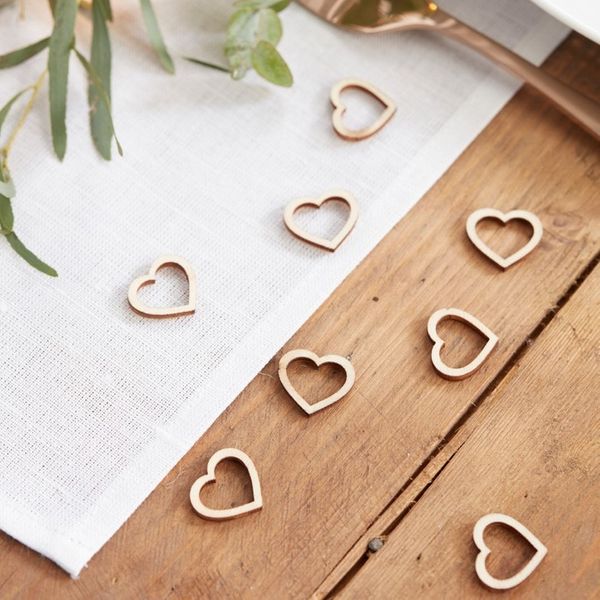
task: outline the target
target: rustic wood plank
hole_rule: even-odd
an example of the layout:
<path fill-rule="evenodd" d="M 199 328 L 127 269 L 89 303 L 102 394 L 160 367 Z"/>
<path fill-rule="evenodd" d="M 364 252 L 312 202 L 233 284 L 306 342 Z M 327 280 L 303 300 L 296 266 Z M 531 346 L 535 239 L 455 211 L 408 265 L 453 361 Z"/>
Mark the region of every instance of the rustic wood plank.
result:
<path fill-rule="evenodd" d="M 391 533 L 383 547 L 369 558 L 360 571 L 336 597 L 345 598 L 490 597 L 474 573 L 474 561 L 477 551 L 472 541 L 472 526 L 483 515 L 495 511 L 513 516 L 531 530 L 548 548 L 548 555 L 531 577 L 504 597 L 597 599 L 600 588 L 600 408 L 597 397 L 600 380 L 600 267 L 597 268 L 539 338 L 520 363 L 485 402 L 488 414 L 405 518 Z M 499 528 L 488 528 L 485 539 L 492 552 L 487 561 L 489 571 L 497 578 L 507 578 L 519 571 L 534 553 L 521 537 Z"/>
<path fill-rule="evenodd" d="M 334 406 L 308 419 L 285 394 L 276 379 L 278 356 L 274 358 L 106 546 L 77 581 L 70 581 L 57 567 L 5 536 L 0 536 L 0 596 L 9 598 L 170 597 L 305 597 L 313 593 L 469 409 L 596 254 L 600 235 L 600 207 L 596 201 L 600 172 L 600 155 L 597 144 L 532 93 L 521 92 L 428 194 L 359 267 L 286 346 L 350 355 L 357 371 L 357 384 L 349 396 Z M 261 475 L 265 504 L 263 511 L 229 523 L 208 523 L 197 518 L 187 500 L 190 485 L 203 472 L 210 455 L 223 446 L 238 446 L 252 457 Z M 477 376 L 452 384 L 439 378 L 431 369 L 425 325 L 431 311 L 450 304 L 469 310 L 501 336 L 500 345 Z M 522 263 L 503 274 L 472 247 L 464 234 L 464 221 L 471 211 L 487 204 L 504 210 L 519 207 L 538 213 L 546 228 L 542 244 Z M 591 88 L 600 54 L 595 46 L 573 35 L 551 59 L 548 69 L 580 88 Z M 220 486 L 211 497 L 216 505 L 244 499 L 247 490 L 233 478 L 236 472 L 229 464 L 219 471 L 233 487 Z M 449 360 L 459 361 L 476 351 L 476 338 L 456 326 L 443 331 L 462 334 L 449 346 Z M 502 249 L 514 243 L 521 231 L 493 233 L 492 242 Z"/>
<path fill-rule="evenodd" d="M 413 478 L 400 490 L 396 497 L 371 526 L 364 532 L 351 549 L 336 566 L 314 593 L 314 599 L 321 599 L 329 596 L 344 587 L 347 583 L 365 563 L 374 551 L 381 547 L 398 524 L 419 500 L 432 483 L 474 432 L 485 423 L 494 405 L 485 401 L 503 381 L 514 365 L 519 363 L 527 350 L 554 317 L 554 312 L 548 315 L 525 341 L 506 366 L 457 424 L 453 431 L 445 438 L 436 450 L 420 468 Z M 558 310 L 569 301 L 571 295 L 587 277 L 592 270 L 598 265 L 598 256 L 574 284 L 556 308 Z"/>

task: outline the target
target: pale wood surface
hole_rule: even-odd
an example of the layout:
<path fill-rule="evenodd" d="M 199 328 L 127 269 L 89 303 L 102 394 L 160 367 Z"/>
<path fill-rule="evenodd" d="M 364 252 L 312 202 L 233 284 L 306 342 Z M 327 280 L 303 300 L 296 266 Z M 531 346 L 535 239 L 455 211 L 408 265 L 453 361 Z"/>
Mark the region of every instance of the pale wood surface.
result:
<path fill-rule="evenodd" d="M 71 581 L 59 568 L 6 536 L 0 534 L 0 598 L 302 598 L 339 591 L 349 593 L 368 576 L 379 578 L 365 552 L 368 540 L 389 530 L 391 536 L 418 513 L 407 509 L 425 500 L 431 479 L 458 459 L 457 450 L 484 426 L 490 398 L 510 380 L 520 360 L 534 352 L 542 325 L 553 320 L 557 304 L 569 304 L 573 286 L 589 275 L 600 247 L 600 152 L 597 144 L 534 94 L 522 90 L 428 194 L 382 242 L 256 378 L 90 564 L 78 581 Z M 204 472 L 210 455 L 222 447 L 238 447 L 253 458 L 261 478 L 265 508 L 232 522 L 216 523 L 200 520 L 189 504 L 189 487 Z M 425 328 L 432 311 L 453 305 L 476 315 L 500 337 L 499 344 L 479 371 L 464 381 L 448 382 L 437 375 L 430 364 L 431 344 Z M 305 347 L 319 354 L 333 353 L 351 357 L 358 380 L 348 396 L 329 408 L 308 418 L 285 393 L 277 378 L 277 363 L 283 351 Z M 504 273 L 475 249 L 465 235 L 465 220 L 472 211 L 483 206 L 532 210 L 545 224 L 544 239 L 531 255 Z M 575 34 L 554 54 L 545 68 L 598 100 L 600 49 Z M 562 519 L 567 504 L 581 518 L 581 497 L 558 485 L 556 493 L 529 506 L 540 522 L 515 513 L 546 543 L 537 523 Z M 202 498 L 215 508 L 249 500 L 249 493 L 234 462 L 217 469 L 218 481 Z M 478 351 L 480 339 L 461 323 L 443 323 L 439 330 L 450 343 L 442 355 L 451 364 L 467 363 Z M 573 538 L 575 546 L 562 551 L 571 554 L 584 553 L 574 575 L 561 570 L 586 596 L 592 592 L 594 565 L 585 552 L 597 531 L 569 532 L 567 520 L 562 535 Z M 311 370 L 289 370 L 301 394 L 314 398 L 332 393 L 340 373 L 325 387 Z M 492 231 L 482 227 L 481 236 L 504 254 L 526 237 L 519 228 Z M 572 385 L 570 405 L 594 408 L 589 387 Z M 510 429 L 503 429 L 498 461 L 506 466 L 514 452 Z M 569 439 L 553 440 L 536 431 L 537 451 L 557 453 L 556 444 L 569 447 Z M 552 352 L 568 362 L 568 336 L 559 336 Z M 472 574 L 474 551 L 468 538 L 464 566 Z M 419 576 L 413 558 L 398 572 Z M 598 311 L 587 318 L 593 334 L 598 327 Z M 498 472 L 498 482 L 512 482 L 513 472 Z M 518 513 L 522 505 L 505 502 L 503 511 Z M 543 567 L 562 564 L 559 549 L 549 561 Z M 392 541 L 381 550 L 378 560 L 393 551 Z M 599 296 L 597 276 L 587 284 Z M 389 588 L 396 598 L 407 597 L 400 588 Z M 546 418 L 571 419 L 561 411 Z M 559 461 L 555 477 L 560 477 L 564 466 Z M 573 444 L 579 443 L 580 430 L 573 433 Z"/>
<path fill-rule="evenodd" d="M 549 550 L 542 563 L 521 586 L 503 594 L 507 598 L 528 594 L 540 598 L 597 598 L 600 592 L 600 420 L 599 416 L 600 352 L 600 267 L 597 268 L 485 402 L 487 414 L 478 420 L 480 424 L 401 523 L 390 533 L 382 549 L 372 555 L 358 575 L 337 595 L 341 598 L 352 598 L 489 597 L 474 573 L 476 548 L 472 540 L 473 524 L 487 512 L 501 512 L 520 520 Z M 518 571 L 534 553 L 519 537 L 501 529 L 494 535 L 490 526 L 485 539 L 492 552 L 488 559 L 488 568 L 495 577 L 506 578 Z"/>

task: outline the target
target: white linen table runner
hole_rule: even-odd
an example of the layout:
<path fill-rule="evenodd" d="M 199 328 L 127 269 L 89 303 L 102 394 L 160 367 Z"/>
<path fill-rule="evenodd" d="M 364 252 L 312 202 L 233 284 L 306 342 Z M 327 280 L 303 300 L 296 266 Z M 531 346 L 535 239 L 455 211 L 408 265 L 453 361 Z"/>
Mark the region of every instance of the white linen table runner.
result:
<path fill-rule="evenodd" d="M 236 83 L 225 74 L 184 62 L 178 57 L 192 55 L 219 63 L 230 2 L 209 0 L 156 1 L 156 10 L 179 72 L 172 77 L 161 70 L 147 42 L 137 1 L 113 2 L 114 121 L 126 155 L 106 164 L 93 152 L 88 131 L 85 76 L 76 60 L 72 59 L 68 111 L 68 151 L 63 165 L 52 155 L 46 98 L 40 102 L 15 147 L 10 166 L 16 184 L 15 229 L 25 243 L 60 272 L 55 280 L 33 271 L 0 240 L 0 528 L 76 575 L 275 353 L 403 215 L 418 201 L 510 98 L 520 84 L 468 50 L 434 35 L 416 31 L 372 37 L 340 32 L 294 4 L 282 14 L 285 32 L 280 48 L 295 75 L 292 89 L 274 88 L 253 74 Z M 448 0 L 443 8 L 539 64 L 564 37 L 568 30 L 525 0 Z M 167 320 L 144 319 L 131 311 L 126 303 L 127 285 L 163 253 L 183 256 L 196 268 L 199 301 L 196 316 Z M 282 225 L 283 208 L 291 200 L 340 188 L 353 192 L 361 211 L 355 230 L 334 254 L 297 241 Z M 337 80 L 356 76 L 376 85 L 397 102 L 399 112 L 374 138 L 354 144 L 340 139 L 332 132 L 329 90 Z M 51 26 L 46 1 L 25 1 L 26 21 L 19 20 L 16 7 L 0 10 L 0 54 L 48 36 Z M 45 66 L 43 54 L 19 67 L 0 72 L 1 103 L 36 79 Z M 150 302 L 184 292 L 180 278 L 170 278 L 146 293 Z M 90 23 L 80 18 L 78 37 L 80 49 L 89 49 Z M 357 121 L 368 116 L 371 109 L 356 100 Z M 312 216 L 314 227 L 333 227 Z"/>

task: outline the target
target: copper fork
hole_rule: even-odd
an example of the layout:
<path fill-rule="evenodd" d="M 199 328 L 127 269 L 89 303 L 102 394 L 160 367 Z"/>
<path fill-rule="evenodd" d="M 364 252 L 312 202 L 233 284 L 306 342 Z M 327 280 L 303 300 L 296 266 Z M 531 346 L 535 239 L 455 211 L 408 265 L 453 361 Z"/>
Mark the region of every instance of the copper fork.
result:
<path fill-rule="evenodd" d="M 600 105 L 572 89 L 567 85 L 554 78 L 505 47 L 439 9 L 435 3 L 427 0 L 297 0 L 300 4 L 332 24 L 344 28 L 365 33 L 373 33 L 419 29 L 438 32 L 465 44 L 520 78 L 550 100 L 557 108 L 596 138 L 600 140 Z"/>

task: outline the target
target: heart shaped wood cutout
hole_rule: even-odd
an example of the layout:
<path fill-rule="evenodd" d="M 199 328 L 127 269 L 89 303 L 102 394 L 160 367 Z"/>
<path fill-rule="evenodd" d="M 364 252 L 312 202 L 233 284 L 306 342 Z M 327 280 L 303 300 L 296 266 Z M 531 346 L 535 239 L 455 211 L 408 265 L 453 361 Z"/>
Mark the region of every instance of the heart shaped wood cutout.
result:
<path fill-rule="evenodd" d="M 190 500 L 193 507 L 201 517 L 210 520 L 225 520 L 235 518 L 259 510 L 263 507 L 262 493 L 258 474 L 254 464 L 247 454 L 235 448 L 225 448 L 216 452 L 210 459 L 207 466 L 207 474 L 202 476 L 193 483 L 190 490 Z M 235 507 L 223 509 L 213 509 L 206 506 L 200 498 L 200 492 L 205 485 L 216 480 L 215 471 L 218 463 L 225 459 L 233 459 L 244 465 L 250 477 L 252 488 L 253 498 L 251 502 Z"/>
<path fill-rule="evenodd" d="M 357 141 L 370 137 L 386 125 L 396 112 L 396 106 L 393 100 L 376 87 L 366 82 L 356 79 L 347 79 L 339 82 L 333 86 L 330 95 L 330 99 L 334 109 L 332 116 L 332 124 L 335 131 L 338 135 L 344 139 L 352 141 Z M 377 100 L 384 106 L 384 110 L 374 123 L 369 126 L 359 130 L 351 130 L 344 125 L 343 116 L 347 109 L 341 99 L 341 95 L 343 91 L 351 88 L 360 89 L 373 97 Z"/>
<path fill-rule="evenodd" d="M 129 287 L 128 294 L 128 300 L 131 307 L 138 315 L 154 318 L 162 318 L 194 314 L 196 306 L 196 276 L 191 266 L 185 259 L 174 256 L 162 256 L 154 262 L 148 274 L 137 278 L 133 280 Z M 188 300 L 187 304 L 182 306 L 164 307 L 150 307 L 141 302 L 139 298 L 139 290 L 143 287 L 155 283 L 157 272 L 163 267 L 175 267 L 181 269 L 185 275 L 189 284 Z"/>
<path fill-rule="evenodd" d="M 355 371 L 351 362 L 347 359 L 341 356 L 335 355 L 327 355 L 320 357 L 311 351 L 304 349 L 297 349 L 286 353 L 280 360 L 278 373 L 281 382 L 286 391 L 298 405 L 303 410 L 309 415 L 313 414 L 333 404 L 342 398 L 349 392 L 353 385 L 355 380 Z M 339 365 L 345 372 L 346 378 L 342 387 L 333 394 L 317 402 L 310 404 L 303 397 L 294 387 L 289 378 L 287 370 L 290 363 L 298 359 L 306 359 L 311 361 L 318 367 L 327 363 Z"/>
<path fill-rule="evenodd" d="M 290 203 L 286 208 L 284 214 L 284 222 L 287 228 L 293 235 L 302 240 L 330 251 L 335 251 L 351 232 L 357 222 L 358 216 L 358 204 L 351 194 L 342 190 L 338 190 L 325 195 L 318 199 L 304 198 L 298 199 Z M 294 221 L 294 214 L 301 206 L 313 206 L 318 209 L 325 203 L 330 201 L 341 201 L 348 205 L 350 210 L 346 222 L 340 231 L 331 239 L 323 238 L 309 233 L 299 228 Z"/>
<path fill-rule="evenodd" d="M 469 376 L 479 368 L 496 345 L 498 341 L 498 337 L 487 327 L 480 321 L 472 315 L 462 310 L 454 308 L 445 308 L 435 312 L 430 316 L 427 327 L 429 337 L 434 343 L 431 353 L 431 358 L 434 368 L 445 378 L 451 380 L 458 380 L 463 379 Z M 437 332 L 437 324 L 444 319 L 452 319 L 468 324 L 487 338 L 487 342 L 481 351 L 470 363 L 463 367 L 455 368 L 448 366 L 441 358 L 441 351 L 445 343 Z"/>
<path fill-rule="evenodd" d="M 474 526 L 473 535 L 474 543 L 480 551 L 476 558 L 475 567 L 479 579 L 487 586 L 494 589 L 508 589 L 516 586 L 521 583 L 536 569 L 547 553 L 547 548 L 529 529 L 512 517 L 498 513 L 491 513 L 480 518 Z M 535 548 L 536 552 L 530 560 L 518 573 L 507 579 L 497 579 L 488 572 L 486 565 L 487 556 L 491 553 L 484 540 L 484 532 L 488 525 L 496 523 L 503 524 L 514 529 L 522 536 Z"/>
<path fill-rule="evenodd" d="M 539 243 L 543 234 L 543 225 L 537 216 L 529 211 L 521 210 L 515 210 L 504 213 L 498 210 L 491 208 L 485 208 L 474 211 L 468 218 L 466 225 L 467 234 L 472 243 L 488 258 L 505 270 L 509 267 L 523 258 L 533 250 Z M 512 220 L 523 220 L 530 224 L 533 230 L 532 236 L 526 244 L 521 248 L 508 257 L 502 257 L 490 248 L 479 236 L 476 229 L 479 222 L 487 218 L 493 218 L 499 220 L 504 224 Z"/>

